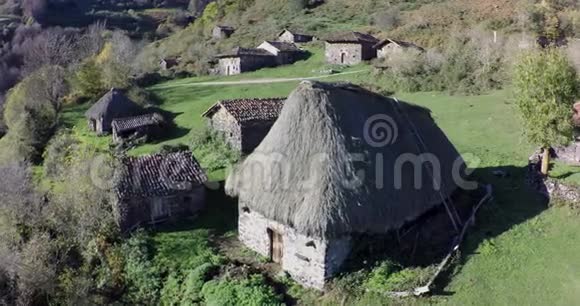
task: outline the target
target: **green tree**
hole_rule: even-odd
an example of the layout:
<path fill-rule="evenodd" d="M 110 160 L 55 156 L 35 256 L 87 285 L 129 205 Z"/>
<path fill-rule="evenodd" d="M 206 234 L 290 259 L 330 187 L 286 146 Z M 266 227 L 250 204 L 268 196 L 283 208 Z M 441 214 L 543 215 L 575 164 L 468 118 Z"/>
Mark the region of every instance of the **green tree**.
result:
<path fill-rule="evenodd" d="M 522 56 L 516 64 L 513 82 L 516 102 L 524 122 L 525 134 L 531 142 L 542 147 L 544 151 L 542 162 L 542 173 L 547 176 L 549 169 L 549 147 L 556 145 L 562 145 L 568 143 L 572 138 L 573 128 L 571 110 L 578 92 L 577 75 L 575 70 L 562 52 L 554 48 L 540 51 L 533 51 Z"/>
<path fill-rule="evenodd" d="M 83 96 L 91 98 L 95 98 L 99 95 L 104 91 L 105 87 L 102 80 L 102 76 L 103 72 L 101 68 L 97 65 L 94 59 L 89 59 L 83 63 L 76 73 L 74 77 L 72 82 L 74 91 L 79 94 Z"/>

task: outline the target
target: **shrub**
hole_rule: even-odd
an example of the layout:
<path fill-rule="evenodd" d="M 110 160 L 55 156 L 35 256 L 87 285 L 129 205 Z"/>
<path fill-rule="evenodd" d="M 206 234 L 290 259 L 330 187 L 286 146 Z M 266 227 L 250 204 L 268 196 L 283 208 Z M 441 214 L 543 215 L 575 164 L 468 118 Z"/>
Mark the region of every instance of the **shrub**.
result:
<path fill-rule="evenodd" d="M 123 253 L 126 259 L 125 270 L 125 278 L 128 282 L 128 288 L 127 297 L 130 303 L 141 304 L 157 304 L 160 294 L 162 283 L 160 274 L 151 261 L 153 256 L 151 248 L 151 242 L 145 233 L 139 232 L 129 239 L 122 247 Z"/>
<path fill-rule="evenodd" d="M 212 131 L 207 127 L 196 132 L 192 138 L 192 144 L 193 152 L 200 162 L 209 173 L 217 170 L 224 169 L 231 165 L 235 164 L 240 159 L 240 154 L 229 147 L 222 135 L 213 131 Z"/>
<path fill-rule="evenodd" d="M 203 286 L 202 293 L 205 300 L 205 304 L 209 306 L 247 306 L 278 305 L 282 305 L 282 298 L 275 293 L 273 289 L 265 283 L 265 278 L 261 275 L 251 275 L 249 279 L 239 280 L 230 280 L 226 279 L 210 281 Z"/>
<path fill-rule="evenodd" d="M 72 153 L 75 152 L 79 143 L 77 139 L 73 135 L 66 133 L 61 133 L 52 138 L 43 154 L 44 161 L 43 165 L 45 177 L 46 176 L 50 178 L 55 178 L 63 175 L 66 171 L 65 167 L 67 166 Z"/>
<path fill-rule="evenodd" d="M 408 268 L 404 269 L 399 265 L 389 261 L 385 261 L 371 271 L 369 277 L 364 284 L 364 287 L 371 291 L 379 292 L 392 291 L 409 290 L 422 285 L 427 281 L 431 274 L 430 273 L 434 270 L 431 268 Z"/>
<path fill-rule="evenodd" d="M 204 285 L 213 271 L 217 269 L 217 267 L 210 263 L 206 263 L 188 272 L 182 284 L 181 289 L 182 294 L 181 301 L 181 305 L 194 305 L 202 301 L 202 296 L 201 292 Z"/>

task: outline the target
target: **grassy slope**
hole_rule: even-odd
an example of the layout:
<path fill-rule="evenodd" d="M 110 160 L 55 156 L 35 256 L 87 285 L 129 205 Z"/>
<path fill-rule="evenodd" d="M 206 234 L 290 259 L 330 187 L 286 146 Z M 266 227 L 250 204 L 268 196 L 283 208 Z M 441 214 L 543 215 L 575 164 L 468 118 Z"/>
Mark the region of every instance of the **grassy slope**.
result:
<path fill-rule="evenodd" d="M 463 250 L 464 265 L 447 286 L 445 291 L 454 292 L 451 296 L 434 300 L 457 304 L 506 304 L 513 301 L 523 304 L 537 304 L 551 301 L 560 304 L 569 304 L 578 298 L 580 263 L 574 255 L 580 253 L 580 219 L 564 208 L 549 208 L 523 186 L 523 167 L 533 147 L 521 139 L 520 126 L 506 91 L 499 91 L 488 95 L 466 97 L 432 93 L 402 94 L 396 96 L 402 100 L 423 105 L 431 109 L 435 119 L 463 154 L 471 153 L 481 160 L 476 175 L 483 181 L 493 183 L 496 190 L 496 201 L 484 209 L 476 227 Z M 197 78 L 168 82 L 152 88 L 163 100 L 162 108 L 179 114 L 176 118 L 177 125 L 185 130 L 175 138 L 162 143 L 189 143 L 191 131 L 204 125 L 200 114 L 218 100 L 226 98 L 247 97 L 285 96 L 295 87 L 297 82 L 255 85 L 185 87 L 171 87 L 167 85 L 201 81 Z M 85 141 L 103 147 L 108 143 L 108 138 L 96 138 L 87 133 L 82 113 L 87 106 L 78 106 L 67 110 L 64 120 L 75 125 L 74 131 Z M 220 80 L 249 78 L 297 76 L 312 70 L 313 66 L 303 64 L 303 66 L 265 70 Z M 187 242 L 179 242 L 190 235 L 188 229 L 177 233 L 159 233 L 156 238 L 161 247 L 169 242 L 171 249 Z M 136 155 L 157 150 L 161 144 L 143 145 L 131 152 Z M 500 166 L 512 175 L 504 179 L 494 177 L 490 172 Z M 368 74 L 347 77 L 356 82 L 368 82 Z M 554 173 L 567 173 L 571 168 L 557 166 Z M 221 222 L 206 222 L 208 228 L 212 229 Z M 578 174 L 572 174 L 568 179 L 578 178 Z"/>

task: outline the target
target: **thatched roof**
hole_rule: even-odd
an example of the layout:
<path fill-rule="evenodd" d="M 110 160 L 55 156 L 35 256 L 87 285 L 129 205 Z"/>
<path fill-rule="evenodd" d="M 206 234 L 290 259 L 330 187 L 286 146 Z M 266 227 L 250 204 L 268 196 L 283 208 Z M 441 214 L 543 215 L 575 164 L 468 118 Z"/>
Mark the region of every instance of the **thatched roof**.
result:
<path fill-rule="evenodd" d="M 245 56 L 269 56 L 273 57 L 275 56 L 271 53 L 265 50 L 256 48 L 248 48 L 236 47 L 230 52 L 225 53 L 217 55 L 216 57 L 219 58 L 227 58 Z"/>
<path fill-rule="evenodd" d="M 140 106 L 125 96 L 121 90 L 113 88 L 92 106 L 85 114 L 86 118 L 97 119 L 108 114 L 109 115 L 113 116 L 113 118 L 121 116 L 125 117 L 138 114 L 142 109 Z"/>
<path fill-rule="evenodd" d="M 219 101 L 202 114 L 202 116 L 210 118 L 220 109 L 224 108 L 238 123 L 242 123 L 252 121 L 272 121 L 277 119 L 282 109 L 285 98 L 246 98 L 242 99 L 237 99 L 223 100 Z"/>
<path fill-rule="evenodd" d="M 119 132 L 127 131 L 136 129 L 141 127 L 150 126 L 156 126 L 162 124 L 164 120 L 163 116 L 157 113 L 149 113 L 151 114 L 146 114 L 138 116 L 128 117 L 115 119 L 112 121 L 112 125 L 113 129 Z"/>
<path fill-rule="evenodd" d="M 145 156 L 123 158 L 122 163 L 121 176 L 116 190 L 119 198 L 124 199 L 134 197 L 159 197 L 168 196 L 190 191 L 195 187 L 204 184 L 207 180 L 207 176 L 191 152 L 182 151 L 173 153 L 149 155 Z"/>
<path fill-rule="evenodd" d="M 421 51 L 425 50 L 421 47 L 414 44 L 414 43 L 397 40 L 387 38 L 381 41 L 374 46 L 374 48 L 378 49 L 383 47 L 389 44 L 394 44 L 400 47 L 405 48 L 411 48 L 416 49 Z"/>
<path fill-rule="evenodd" d="M 345 32 L 343 33 L 336 33 L 326 38 L 326 41 L 330 43 L 360 43 L 375 44 L 379 42 L 378 39 L 371 35 L 358 32 Z"/>
<path fill-rule="evenodd" d="M 463 162 L 455 148 L 435 123 L 427 109 L 381 96 L 352 85 L 319 83 L 304 81 L 287 99 L 279 117 L 267 136 L 251 155 L 232 172 L 226 183 L 227 194 L 239 197 L 240 203 L 270 219 L 289 225 L 306 235 L 327 238 L 357 232 L 383 233 L 391 229 L 396 229 L 443 202 L 457 187 L 452 178 L 452 168 L 455 161 L 463 168 Z M 423 170 L 416 178 L 423 184 L 420 189 L 415 188 L 415 174 L 408 162 L 399 177 L 401 185 L 398 189 L 394 175 L 398 159 L 400 164 L 404 158 L 429 152 L 440 161 L 442 178 L 435 184 L 427 163 L 416 167 Z M 369 137 L 389 136 L 385 129 L 372 129 L 370 134 L 365 132 L 367 120 L 378 115 L 391 117 L 396 136 L 384 145 L 372 142 L 379 139 Z M 364 171 L 364 178 L 356 179 L 352 177 L 360 170 Z M 434 184 L 442 187 L 439 192 Z M 383 162 L 377 162 L 382 156 Z"/>

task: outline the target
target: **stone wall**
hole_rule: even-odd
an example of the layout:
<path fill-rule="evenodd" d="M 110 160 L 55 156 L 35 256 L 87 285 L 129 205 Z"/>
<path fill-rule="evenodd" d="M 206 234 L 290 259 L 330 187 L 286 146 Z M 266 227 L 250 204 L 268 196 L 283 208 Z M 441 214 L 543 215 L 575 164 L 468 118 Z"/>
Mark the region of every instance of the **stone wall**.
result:
<path fill-rule="evenodd" d="M 330 43 L 326 43 L 325 53 L 326 59 L 328 64 L 349 65 L 354 65 L 366 60 L 370 60 L 376 56 L 376 52 L 371 45 L 364 44 L 348 43 Z"/>
<path fill-rule="evenodd" d="M 268 228 L 281 234 L 283 239 L 283 250 L 282 269 L 289 273 L 292 278 L 304 286 L 322 290 L 327 279 L 335 275 L 350 252 L 350 239 L 346 238 L 337 240 L 327 241 L 302 235 L 292 228 L 266 218 L 260 214 L 249 210 L 240 202 L 239 229 L 239 238 L 242 243 L 265 257 L 271 257 L 270 237 L 268 233 Z"/>
<path fill-rule="evenodd" d="M 209 123 L 210 127 L 223 135 L 226 141 L 231 147 L 233 149 L 237 151 L 242 151 L 242 139 L 241 128 L 233 117 L 222 107 L 210 118 Z"/>
<path fill-rule="evenodd" d="M 380 58 L 387 58 L 394 54 L 402 53 L 404 49 L 397 45 L 393 43 L 390 43 L 377 50 L 377 57 Z"/>
<path fill-rule="evenodd" d="M 540 170 L 541 161 L 531 161 L 528 166 L 527 175 L 528 184 L 534 189 L 549 199 L 558 199 L 574 203 L 580 203 L 580 187 L 573 186 L 569 186 L 557 180 L 549 178 L 544 178 Z"/>
<path fill-rule="evenodd" d="M 562 147 L 558 148 L 555 149 L 555 153 L 557 157 L 557 159 L 565 163 L 575 165 L 580 165 L 580 142 L 575 142 L 570 145 L 566 147 Z"/>
<path fill-rule="evenodd" d="M 241 64 L 241 72 L 245 72 L 252 71 L 266 67 L 272 67 L 276 66 L 276 57 L 272 55 L 273 56 L 253 56 L 245 55 L 240 58 Z"/>
<path fill-rule="evenodd" d="M 234 57 L 232 58 L 223 58 L 219 59 L 219 73 L 222 75 L 234 75 L 239 74 L 242 72 L 241 65 L 241 61 L 239 57 Z"/>
<path fill-rule="evenodd" d="M 118 220 L 117 221 L 122 231 L 127 232 L 132 230 L 139 226 L 146 224 L 153 224 L 169 220 L 177 220 L 194 214 L 205 207 L 206 192 L 204 186 L 199 186 L 190 191 L 166 197 L 152 197 L 148 198 L 140 197 L 135 197 L 118 203 L 118 207 L 115 209 Z"/>

